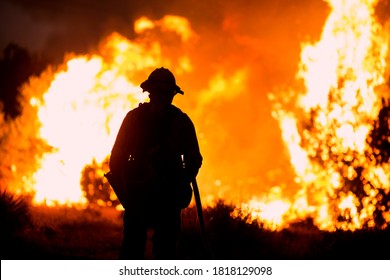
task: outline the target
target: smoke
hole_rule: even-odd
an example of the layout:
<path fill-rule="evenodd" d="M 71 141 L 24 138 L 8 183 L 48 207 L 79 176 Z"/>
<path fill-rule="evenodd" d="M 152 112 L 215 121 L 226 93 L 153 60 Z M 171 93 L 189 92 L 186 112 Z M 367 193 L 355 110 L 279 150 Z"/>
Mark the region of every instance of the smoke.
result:
<path fill-rule="evenodd" d="M 283 37 L 288 40 L 295 40 L 300 38 L 290 38 L 299 35 L 299 28 L 311 26 L 309 32 L 318 31 L 321 25 L 321 20 L 325 15 L 324 7 L 327 5 L 320 1 L 300 1 L 299 4 L 292 0 L 276 1 L 249 1 L 244 4 L 239 1 L 217 1 L 207 2 L 191 0 L 187 1 L 168 1 L 153 0 L 145 2 L 120 0 L 116 1 L 100 1 L 86 0 L 54 1 L 44 0 L 38 1 L 18 0 L 14 1 L 4 0 L 0 3 L 2 10 L 3 29 L 1 36 L 3 44 L 8 42 L 4 40 L 15 41 L 25 47 L 31 46 L 52 56 L 61 57 L 67 51 L 85 52 L 94 46 L 109 33 L 116 31 L 126 36 L 132 37 L 134 35 L 132 25 L 135 19 L 141 16 L 157 19 L 167 14 L 172 14 L 187 17 L 196 31 L 202 34 L 208 34 L 212 40 L 216 42 L 237 31 L 242 34 L 242 38 L 229 38 L 231 42 L 239 39 L 242 44 L 251 44 L 246 36 L 258 38 L 266 43 L 271 38 Z M 307 29 L 301 36 L 307 35 Z"/>

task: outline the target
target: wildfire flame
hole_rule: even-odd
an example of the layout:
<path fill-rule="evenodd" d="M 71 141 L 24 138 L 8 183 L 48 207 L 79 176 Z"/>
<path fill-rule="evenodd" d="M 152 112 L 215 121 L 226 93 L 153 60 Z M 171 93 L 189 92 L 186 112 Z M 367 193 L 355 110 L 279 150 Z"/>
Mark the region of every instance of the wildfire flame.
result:
<path fill-rule="evenodd" d="M 304 90 L 271 93 L 269 97 L 273 105 L 272 114 L 279 124 L 281 132 L 295 175 L 295 183 L 300 188 L 293 197 L 284 194 L 282 185 L 274 186 L 264 197 L 254 197 L 239 204 L 232 216 L 250 215 L 252 219 L 261 220 L 271 229 L 280 229 L 299 219 L 311 218 L 320 229 L 331 230 L 339 229 L 352 230 L 364 227 L 385 226 L 390 222 L 390 204 L 384 197 L 390 194 L 390 167 L 388 162 L 378 159 L 378 150 L 373 147 L 370 137 L 382 108 L 380 87 L 385 84 L 386 59 L 388 54 L 389 33 L 375 20 L 374 11 L 376 0 L 328 0 L 331 10 L 324 27 L 320 41 L 303 45 L 298 80 L 302 81 Z M 22 174 L 22 183 L 15 184 L 15 188 L 33 191 L 35 204 L 44 203 L 48 205 L 87 205 L 86 193 L 80 186 L 81 172 L 85 166 L 94 162 L 99 166 L 99 176 L 103 178 L 104 166 L 122 120 L 126 113 L 147 98 L 138 86 L 153 69 L 162 65 L 171 68 L 179 80 L 185 80 L 185 75 L 193 71 L 194 63 L 187 51 L 199 38 L 186 18 L 168 15 L 159 20 L 153 20 L 143 17 L 135 22 L 134 29 L 138 37 L 132 41 L 117 33 L 113 33 L 104 40 L 96 53 L 85 55 L 69 54 L 58 68 L 49 67 L 40 77 L 33 77 L 21 88 L 24 99 L 22 116 L 15 127 L 10 128 L 13 138 L 28 132 L 37 144 L 32 151 L 26 151 L 26 156 L 34 157 L 34 168 L 15 163 L 11 164 L 11 174 L 15 178 Z M 186 105 L 193 109 L 194 123 L 209 122 L 195 110 L 221 97 L 230 100 L 246 91 L 250 67 L 243 67 L 231 73 L 217 71 L 208 81 L 207 88 L 198 88 L 197 105 Z M 182 51 L 168 56 L 166 47 L 156 39 L 161 32 Z M 207 145 L 207 131 L 199 130 L 200 143 Z M 224 183 L 218 178 L 205 178 L 213 181 L 212 185 L 223 189 Z M 256 178 L 247 181 L 256 184 Z M 21 157 L 14 162 L 24 162 Z M 216 126 L 212 128 L 223 134 Z M 208 201 L 219 195 L 213 195 Z"/>
<path fill-rule="evenodd" d="M 306 90 L 304 93 L 294 92 L 295 96 L 290 97 L 297 101 L 294 110 L 288 110 L 275 106 L 274 115 L 279 121 L 283 137 L 296 173 L 296 181 L 303 187 L 288 211 L 300 213 L 303 208 L 296 208 L 303 205 L 305 209 L 313 209 L 304 214 L 309 214 L 319 228 L 331 230 L 338 228 L 349 230 L 376 225 L 376 212 L 378 207 L 389 211 L 388 203 L 381 204 L 380 190 L 386 195 L 390 192 L 389 177 L 389 163 L 379 163 L 375 156 L 376 151 L 370 145 L 370 135 L 382 106 L 378 87 L 385 83 L 386 60 L 388 49 L 388 35 L 374 19 L 374 8 L 377 1 L 361 1 L 328 1 L 332 9 L 325 25 L 320 42 L 305 45 L 301 55 L 301 63 L 298 78 L 302 79 Z M 388 217 L 382 216 L 385 224 L 389 222 Z M 296 215 L 286 215 L 287 219 Z"/>
<path fill-rule="evenodd" d="M 42 98 L 32 97 L 29 104 L 37 108 L 37 115 L 40 122 L 39 135 L 50 147 L 50 151 L 42 155 L 38 162 L 40 167 L 29 180 L 35 193 L 35 202 L 40 203 L 44 202 L 48 205 L 63 204 L 86 204 L 85 195 L 80 187 L 81 173 L 84 166 L 94 161 L 102 162 L 106 159 L 113 144 L 120 125 L 126 113 L 140 103 L 146 100 L 146 96 L 139 87 L 139 82 L 132 81 L 134 73 L 141 73 L 145 76 L 152 66 L 160 64 L 160 46 L 156 43 L 149 48 L 133 42 L 115 32 L 102 43 L 99 54 L 78 56 L 72 55 L 66 59 L 64 64 L 59 70 L 52 74 L 48 74 L 52 79 L 49 86 L 44 92 Z M 178 31 L 185 41 L 191 36 L 191 29 L 182 30 L 186 27 L 179 24 L 186 19 L 167 16 L 160 22 L 154 23 L 146 18 L 142 18 L 136 22 L 137 32 L 142 32 L 146 27 L 154 29 L 154 24 L 160 24 L 174 30 L 175 26 L 181 27 Z"/>

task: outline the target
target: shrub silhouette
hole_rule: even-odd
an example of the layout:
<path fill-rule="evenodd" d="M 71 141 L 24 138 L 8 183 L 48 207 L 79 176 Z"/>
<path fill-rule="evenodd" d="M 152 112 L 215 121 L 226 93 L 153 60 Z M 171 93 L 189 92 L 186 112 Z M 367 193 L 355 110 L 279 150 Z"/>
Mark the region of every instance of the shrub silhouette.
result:
<path fill-rule="evenodd" d="M 28 204 L 25 198 L 17 196 L 10 192 L 6 190 L 0 190 L 0 228 L 2 229 L 0 232 L 0 236 L 3 241 L 5 238 L 9 238 L 21 230 L 29 224 L 30 220 L 29 209 Z"/>

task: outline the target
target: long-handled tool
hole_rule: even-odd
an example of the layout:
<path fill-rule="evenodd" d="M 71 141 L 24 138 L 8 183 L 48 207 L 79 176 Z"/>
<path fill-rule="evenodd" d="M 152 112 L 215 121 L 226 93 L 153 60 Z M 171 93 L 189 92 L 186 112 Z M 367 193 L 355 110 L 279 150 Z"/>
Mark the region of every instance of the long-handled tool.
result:
<path fill-rule="evenodd" d="M 194 194 L 196 205 L 198 217 L 199 224 L 202 238 L 205 248 L 210 258 L 214 258 L 213 257 L 211 250 L 206 233 L 206 231 L 203 214 L 203 210 L 198 186 L 196 179 L 195 177 L 192 181 L 192 183 Z"/>

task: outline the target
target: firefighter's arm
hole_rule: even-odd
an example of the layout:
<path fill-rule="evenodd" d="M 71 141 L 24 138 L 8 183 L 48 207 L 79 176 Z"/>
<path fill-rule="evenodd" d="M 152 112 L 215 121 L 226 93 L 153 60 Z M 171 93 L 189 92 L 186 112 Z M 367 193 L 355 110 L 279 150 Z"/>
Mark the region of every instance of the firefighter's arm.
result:
<path fill-rule="evenodd" d="M 129 112 L 124 119 L 121 125 L 114 144 L 111 153 L 109 164 L 111 171 L 118 173 L 122 171 L 125 167 L 127 163 L 130 151 L 129 150 L 129 144 L 128 146 L 129 137 L 131 134 L 131 123 L 132 119 L 131 112 Z"/>
<path fill-rule="evenodd" d="M 200 168 L 202 164 L 203 159 L 200 150 L 195 128 L 191 120 L 187 116 L 186 121 L 186 129 L 184 135 L 185 136 L 184 143 L 184 159 L 186 176 L 190 181 L 194 179 L 197 175 Z"/>

